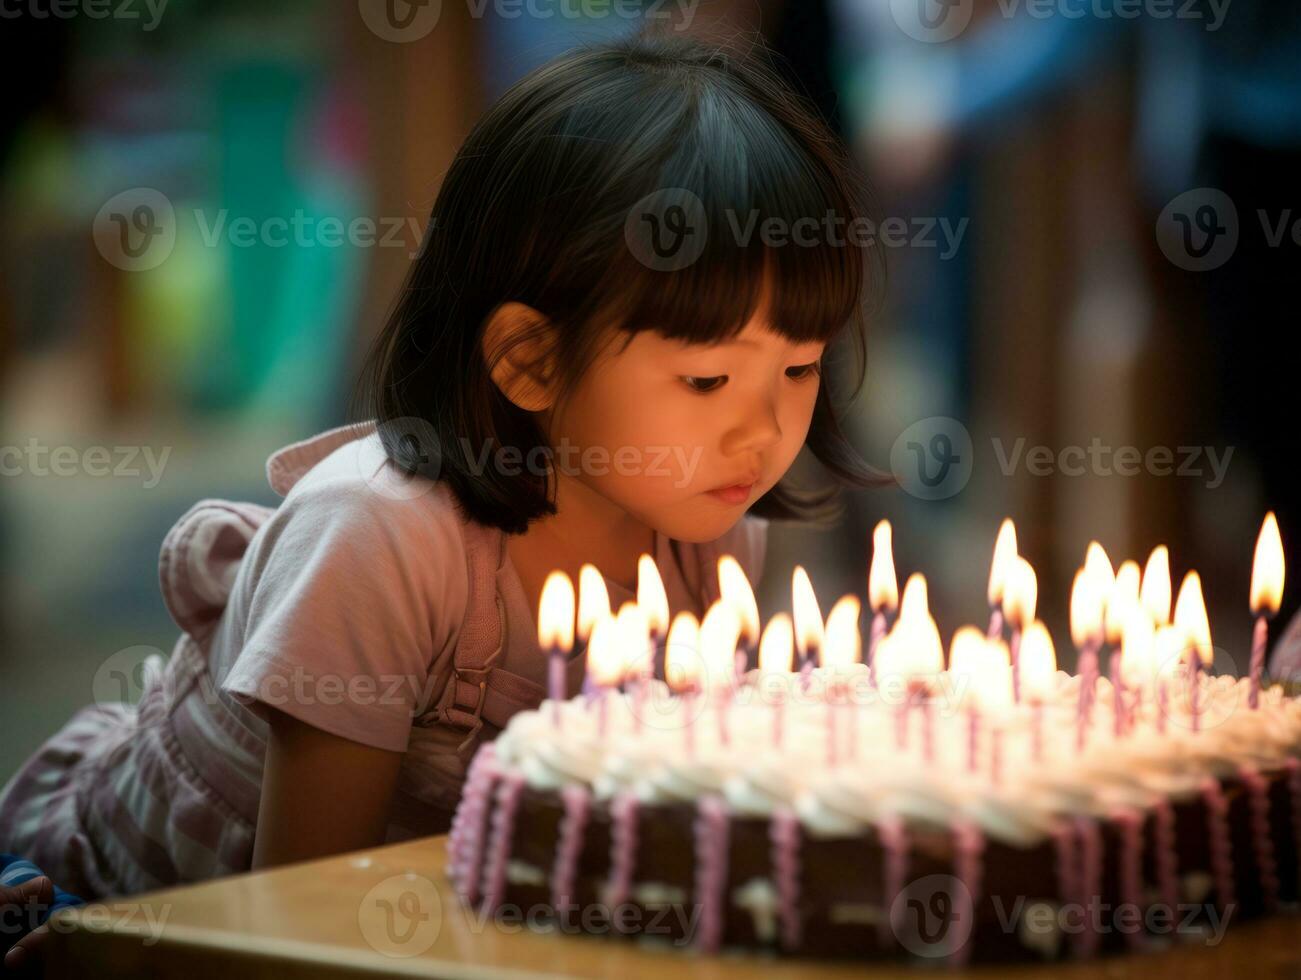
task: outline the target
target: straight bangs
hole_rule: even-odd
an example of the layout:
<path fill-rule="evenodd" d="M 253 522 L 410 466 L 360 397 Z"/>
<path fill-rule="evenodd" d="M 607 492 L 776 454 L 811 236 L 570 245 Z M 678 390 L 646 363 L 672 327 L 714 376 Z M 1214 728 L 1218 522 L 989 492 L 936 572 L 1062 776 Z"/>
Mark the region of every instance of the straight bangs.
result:
<path fill-rule="evenodd" d="M 846 332 L 854 338 L 860 361 L 865 357 L 861 301 L 874 250 L 856 243 L 847 231 L 863 218 L 867 207 L 843 176 L 843 163 L 833 145 L 802 125 L 803 120 L 779 120 L 739 92 L 716 85 L 700 92 L 692 113 L 668 158 L 638 187 L 639 199 L 628 204 L 621 245 L 591 294 L 596 319 L 632 333 L 652 329 L 671 339 L 706 345 L 730 340 L 761 310 L 770 328 L 791 342 L 832 341 Z"/>

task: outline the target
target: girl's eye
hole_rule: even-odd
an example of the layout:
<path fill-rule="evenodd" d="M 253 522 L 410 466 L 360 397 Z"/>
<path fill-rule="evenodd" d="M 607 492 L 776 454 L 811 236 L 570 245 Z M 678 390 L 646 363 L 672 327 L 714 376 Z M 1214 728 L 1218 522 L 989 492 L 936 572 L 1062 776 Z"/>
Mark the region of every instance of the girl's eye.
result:
<path fill-rule="evenodd" d="M 787 376 L 795 380 L 804 380 L 812 376 L 821 375 L 819 362 L 815 362 L 810 364 L 788 368 L 786 372 Z"/>
<path fill-rule="evenodd" d="M 727 380 L 727 376 L 708 377 L 702 378 L 698 377 L 684 376 L 682 379 L 692 390 L 701 393 L 705 393 L 714 390 Z"/>

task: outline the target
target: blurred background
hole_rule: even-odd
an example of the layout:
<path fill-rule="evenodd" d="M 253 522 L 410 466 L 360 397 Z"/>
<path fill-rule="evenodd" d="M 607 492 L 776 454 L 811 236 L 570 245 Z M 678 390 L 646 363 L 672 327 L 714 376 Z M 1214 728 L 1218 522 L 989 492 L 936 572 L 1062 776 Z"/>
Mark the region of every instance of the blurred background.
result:
<path fill-rule="evenodd" d="M 1201 571 L 1221 670 L 1245 667 L 1250 630 L 1247 596 L 1254 539 L 1266 509 L 1276 509 L 1290 558 L 1301 527 L 1291 476 L 1298 436 L 1285 400 L 1296 384 L 1296 315 L 1290 304 L 1301 256 L 1301 12 L 1291 0 L 748 0 L 427 0 L 66 2 L 22 0 L 3 7 L 0 189 L 0 782 L 78 707 L 105 694 L 105 665 L 155 649 L 167 654 L 177 634 L 158 592 L 157 553 L 166 530 L 201 497 L 275 503 L 263 465 L 276 448 L 344 421 L 355 370 L 419 244 L 444 169 L 483 107 L 527 70 L 582 40 L 635 29 L 641 17 L 671 17 L 675 30 L 764 33 L 794 81 L 854 151 L 878 201 L 889 280 L 869 301 L 872 322 L 867 382 L 849 407 L 847 424 L 864 458 L 897 476 L 899 488 L 847 495 L 845 520 L 834 531 L 774 525 L 759 599 L 765 615 L 788 606 L 792 565 L 808 567 L 825 612 L 841 592 L 865 593 L 872 525 L 891 519 L 900 576 L 924 570 L 942 634 L 986 618 L 986 577 L 998 522 L 1010 515 L 1040 580 L 1040 609 L 1065 665 L 1073 665 L 1067 619 L 1070 580 L 1092 538 L 1118 563 L 1168 543 L 1176 588 L 1189 567 Z M 132 252 L 128 232 L 152 244 Z"/>

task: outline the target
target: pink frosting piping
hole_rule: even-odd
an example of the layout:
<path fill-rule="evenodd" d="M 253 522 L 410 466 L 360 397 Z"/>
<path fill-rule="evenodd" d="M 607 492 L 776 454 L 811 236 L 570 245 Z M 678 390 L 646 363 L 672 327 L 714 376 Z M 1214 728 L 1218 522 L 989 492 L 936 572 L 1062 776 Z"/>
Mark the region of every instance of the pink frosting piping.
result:
<path fill-rule="evenodd" d="M 719 947 L 723 935 L 729 828 L 729 819 L 726 805 L 719 796 L 705 795 L 698 802 L 694 832 L 696 848 L 695 876 L 696 898 L 700 908 L 698 943 L 702 951 L 715 952 Z"/>
<path fill-rule="evenodd" d="M 896 816 L 891 816 L 882 820 L 878 827 L 878 834 L 884 854 L 884 873 L 882 906 L 886 913 L 881 919 L 878 928 L 882 945 L 889 943 L 892 935 L 890 911 L 896 898 L 903 888 L 908 862 L 908 840 L 903 820 Z"/>
<path fill-rule="evenodd" d="M 586 787 L 576 784 L 566 784 L 560 792 L 564 812 L 558 829 L 556 854 L 552 878 L 552 904 L 558 915 L 561 908 L 570 905 L 574 898 L 574 887 L 578 861 L 590 812 L 590 796 Z"/>
<path fill-rule="evenodd" d="M 1227 909 L 1235 903 L 1231 846 L 1227 818 L 1227 806 L 1219 781 L 1209 777 L 1202 785 L 1202 794 L 1207 814 L 1209 829 L 1209 843 L 1212 868 L 1221 909 Z"/>
<path fill-rule="evenodd" d="M 1178 901 L 1177 868 L 1177 858 L 1174 811 L 1168 800 L 1162 799 L 1153 807 L 1154 831 L 1154 868 L 1162 904 L 1173 911 Z"/>
<path fill-rule="evenodd" d="M 611 824 L 611 837 L 610 877 L 607 901 L 612 909 L 626 902 L 631 891 L 637 847 L 637 827 L 638 801 L 631 791 L 622 791 L 610 802 Z"/>
<path fill-rule="evenodd" d="M 1243 765 L 1239 771 L 1239 776 L 1248 790 L 1252 831 L 1257 866 L 1266 910 L 1272 911 L 1276 908 L 1279 888 L 1279 880 L 1270 829 L 1268 790 L 1266 781 L 1254 767 Z"/>
<path fill-rule="evenodd" d="M 516 810 L 524 787 L 524 778 L 516 773 L 505 776 L 496 793 L 496 806 L 492 818 L 492 835 L 489 847 L 487 885 L 484 890 L 483 907 L 485 911 L 493 912 L 502 903 L 505 894 L 507 865 L 510 857 Z"/>
<path fill-rule="evenodd" d="M 467 904 L 474 904 L 480 895 L 482 865 L 481 860 L 485 842 L 485 821 L 493 782 L 497 777 L 494 746 L 490 744 L 480 750 L 473 762 L 463 792 L 463 798 L 455 816 L 449 840 L 451 875 Z"/>
<path fill-rule="evenodd" d="M 985 845 L 985 840 L 977 825 L 969 821 L 963 820 L 955 823 L 953 828 L 954 840 L 954 868 L 958 879 L 966 888 L 971 900 L 971 906 L 967 913 L 971 916 L 971 928 L 962 943 L 949 951 L 947 962 L 952 966 L 962 966 L 969 958 L 972 944 L 975 940 L 975 928 L 981 893 L 983 874 L 982 858 Z"/>
<path fill-rule="evenodd" d="M 1113 820 L 1120 827 L 1119 885 L 1122 902 L 1132 904 L 1141 912 L 1143 908 L 1141 883 L 1142 879 L 1141 868 L 1142 848 L 1141 833 L 1142 823 L 1140 813 L 1126 808 L 1113 814 Z M 1126 941 L 1131 949 L 1140 949 L 1144 944 L 1144 934 L 1139 928 L 1126 933 Z"/>
<path fill-rule="evenodd" d="M 1086 816 L 1074 817 L 1080 845 L 1080 900 L 1086 911 L 1084 928 L 1074 934 L 1077 954 L 1084 957 L 1091 956 L 1096 950 L 1100 935 L 1094 927 L 1093 909 L 1099 905 L 1102 873 L 1102 850 L 1099 826 L 1095 820 Z"/>
<path fill-rule="evenodd" d="M 787 807 L 778 807 L 773 814 L 770 826 L 770 838 L 772 846 L 772 864 L 778 898 L 778 912 L 781 929 L 781 945 L 788 950 L 795 950 L 801 943 L 801 924 L 798 909 L 800 865 L 800 828 L 795 814 Z"/>

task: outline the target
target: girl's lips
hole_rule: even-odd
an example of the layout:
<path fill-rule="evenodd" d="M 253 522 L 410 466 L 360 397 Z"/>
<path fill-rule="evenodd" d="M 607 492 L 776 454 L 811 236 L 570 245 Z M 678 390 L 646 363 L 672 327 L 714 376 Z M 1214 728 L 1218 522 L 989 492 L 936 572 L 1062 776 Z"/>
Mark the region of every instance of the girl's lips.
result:
<path fill-rule="evenodd" d="M 745 502 L 748 498 L 753 488 L 754 484 L 727 487 L 706 491 L 712 496 L 728 504 L 737 504 Z"/>

